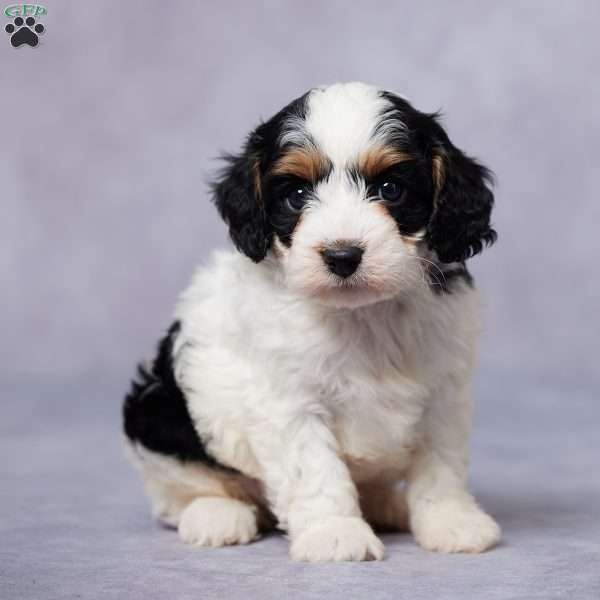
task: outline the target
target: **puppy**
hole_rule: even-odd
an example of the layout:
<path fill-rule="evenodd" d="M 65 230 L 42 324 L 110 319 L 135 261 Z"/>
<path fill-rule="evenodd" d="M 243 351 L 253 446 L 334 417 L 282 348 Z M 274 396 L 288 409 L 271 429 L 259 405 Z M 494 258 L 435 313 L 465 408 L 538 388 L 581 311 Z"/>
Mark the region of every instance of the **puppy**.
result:
<path fill-rule="evenodd" d="M 500 541 L 500 527 L 478 506 L 466 487 L 471 402 L 470 385 L 479 325 L 479 299 L 464 262 L 497 238 L 489 222 L 493 202 L 489 171 L 453 145 L 435 117 L 418 111 L 402 98 L 359 82 L 314 88 L 252 131 L 240 154 L 226 156 L 226 165 L 213 187 L 214 201 L 239 252 L 218 253 L 210 266 L 199 269 L 176 307 L 174 322 L 159 345 L 154 362 L 142 368 L 124 402 L 124 427 L 131 456 L 141 472 L 156 518 L 177 529 L 183 542 L 201 546 L 251 543 L 266 528 L 276 526 L 289 534 L 291 557 L 301 561 L 381 560 L 385 549 L 373 529 L 410 529 L 422 548 L 445 552 L 482 552 Z"/>

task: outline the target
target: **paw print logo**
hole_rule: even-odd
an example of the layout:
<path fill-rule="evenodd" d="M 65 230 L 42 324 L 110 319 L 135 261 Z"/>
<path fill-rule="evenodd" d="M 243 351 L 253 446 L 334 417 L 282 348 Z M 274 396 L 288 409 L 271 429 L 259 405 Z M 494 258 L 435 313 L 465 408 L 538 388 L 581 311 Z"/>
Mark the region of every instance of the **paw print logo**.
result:
<path fill-rule="evenodd" d="M 38 45 L 39 39 L 38 34 L 42 34 L 45 29 L 44 25 L 40 23 L 37 23 L 33 17 L 27 17 L 25 20 L 19 16 L 14 19 L 13 23 L 7 24 L 5 28 L 6 33 L 11 34 L 10 42 L 14 48 L 18 47 L 24 44 L 34 47 Z"/>

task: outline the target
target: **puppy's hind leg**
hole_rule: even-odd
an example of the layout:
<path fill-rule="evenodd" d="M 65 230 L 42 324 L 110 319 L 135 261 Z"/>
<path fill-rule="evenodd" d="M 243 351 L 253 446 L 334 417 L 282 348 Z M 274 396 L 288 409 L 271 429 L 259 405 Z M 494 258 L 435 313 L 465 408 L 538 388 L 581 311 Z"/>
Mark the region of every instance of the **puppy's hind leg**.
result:
<path fill-rule="evenodd" d="M 173 367 L 173 348 L 180 328 L 177 322 L 160 342 L 157 356 L 149 368 L 141 367 L 123 406 L 124 428 L 132 460 L 141 472 L 154 514 L 161 522 L 177 528 L 182 541 L 201 546 L 217 546 L 249 542 L 257 536 L 261 491 L 256 482 L 218 463 L 209 455 L 196 431 L 187 407 L 186 399 L 175 378 Z"/>
<path fill-rule="evenodd" d="M 205 546 L 216 547 L 237 544 L 247 544 L 258 537 L 257 513 L 256 507 L 235 499 L 226 497 L 198 497 L 192 501 L 182 513 L 178 529 L 180 537 L 184 542 L 198 546 Z"/>
<path fill-rule="evenodd" d="M 181 515 L 185 509 L 194 499 L 194 495 L 192 491 L 174 481 L 167 481 L 148 473 L 141 472 L 144 482 L 145 491 L 150 501 L 152 515 L 162 524 L 168 527 L 177 529 L 180 521 Z"/>
<path fill-rule="evenodd" d="M 177 529 L 180 537 L 184 542 L 198 546 L 208 546 L 215 547 L 234 544 L 246 544 L 258 537 L 261 510 L 251 497 L 254 485 L 250 479 L 246 483 L 243 476 L 208 468 L 200 464 L 186 463 L 151 451 L 138 445 L 130 445 L 130 455 L 142 474 L 146 491 L 151 501 L 152 513 L 161 523 Z"/>

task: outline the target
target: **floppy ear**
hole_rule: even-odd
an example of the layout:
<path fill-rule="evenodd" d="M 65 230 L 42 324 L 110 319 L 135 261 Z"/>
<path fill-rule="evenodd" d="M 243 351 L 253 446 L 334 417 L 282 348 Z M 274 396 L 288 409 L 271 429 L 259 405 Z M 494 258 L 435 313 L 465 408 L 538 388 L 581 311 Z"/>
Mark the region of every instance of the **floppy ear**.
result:
<path fill-rule="evenodd" d="M 221 216 L 229 227 L 229 234 L 237 249 L 244 253 L 256 263 L 264 259 L 271 243 L 271 236 L 267 223 L 265 208 L 262 201 L 261 166 L 260 137 L 254 132 L 249 138 L 242 153 L 238 155 L 227 155 L 223 157 L 227 163 L 212 186 L 213 200 Z"/>
<path fill-rule="evenodd" d="M 497 234 L 490 225 L 490 214 L 493 206 L 494 198 L 490 188 L 492 181 L 492 175 L 490 171 L 455 147 L 445 138 L 441 146 L 434 150 L 433 159 L 434 184 L 437 190 L 433 213 L 428 226 L 427 235 L 429 247 L 435 251 L 442 262 L 461 262 L 482 251 L 484 245 L 490 245 L 496 240 Z"/>

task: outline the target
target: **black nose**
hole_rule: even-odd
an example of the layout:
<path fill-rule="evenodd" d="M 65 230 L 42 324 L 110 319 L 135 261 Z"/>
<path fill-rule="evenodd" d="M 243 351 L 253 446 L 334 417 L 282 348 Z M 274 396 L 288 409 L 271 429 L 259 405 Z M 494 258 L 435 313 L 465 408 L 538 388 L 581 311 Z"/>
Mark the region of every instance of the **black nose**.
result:
<path fill-rule="evenodd" d="M 361 261 L 363 251 L 360 247 L 354 246 L 349 246 L 333 249 L 326 249 L 322 251 L 323 260 L 331 272 L 343 278 L 347 278 L 355 272 Z"/>

